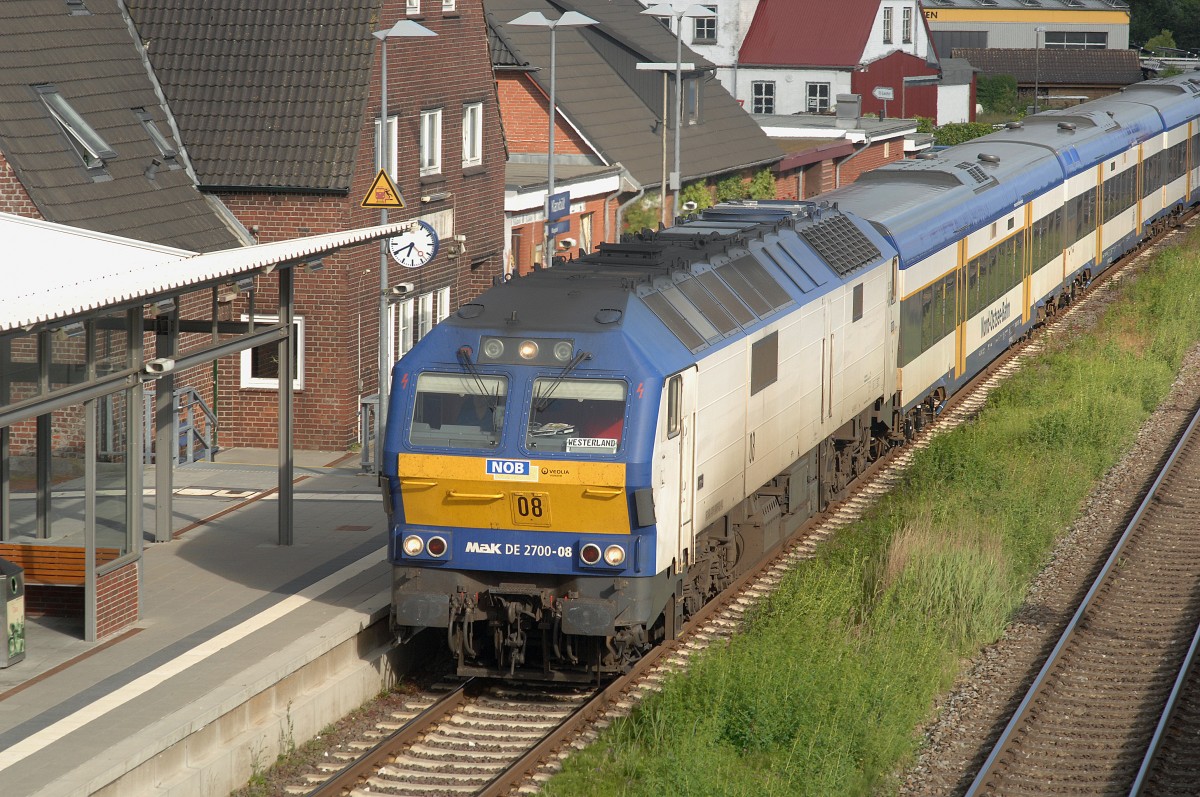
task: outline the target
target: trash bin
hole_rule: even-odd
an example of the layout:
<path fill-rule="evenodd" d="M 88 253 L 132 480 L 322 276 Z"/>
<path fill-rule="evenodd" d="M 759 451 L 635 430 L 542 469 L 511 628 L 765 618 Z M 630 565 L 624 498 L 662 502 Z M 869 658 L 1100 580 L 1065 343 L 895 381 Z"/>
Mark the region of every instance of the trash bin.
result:
<path fill-rule="evenodd" d="M 26 646 L 25 641 L 24 577 L 22 568 L 0 558 L 0 579 L 3 583 L 0 587 L 0 623 L 3 627 L 4 645 L 0 646 L 0 668 L 5 668 L 24 659 Z"/>

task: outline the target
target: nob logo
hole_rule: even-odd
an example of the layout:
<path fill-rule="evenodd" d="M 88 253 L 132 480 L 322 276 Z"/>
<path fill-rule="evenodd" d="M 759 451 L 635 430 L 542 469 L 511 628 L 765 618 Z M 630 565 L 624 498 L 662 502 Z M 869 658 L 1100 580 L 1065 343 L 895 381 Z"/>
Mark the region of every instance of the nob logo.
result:
<path fill-rule="evenodd" d="M 529 461 L 501 459 L 486 459 L 486 474 L 493 476 L 531 476 L 531 466 Z"/>

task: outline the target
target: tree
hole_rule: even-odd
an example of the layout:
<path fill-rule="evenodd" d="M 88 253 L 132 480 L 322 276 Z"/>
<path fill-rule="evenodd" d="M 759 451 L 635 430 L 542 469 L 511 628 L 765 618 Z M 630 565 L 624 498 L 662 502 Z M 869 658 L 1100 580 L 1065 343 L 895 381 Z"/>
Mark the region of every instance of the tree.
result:
<path fill-rule="evenodd" d="M 1017 112 L 1017 81 L 1012 75 L 980 75 L 977 80 L 977 99 L 985 111 L 1001 114 L 1012 114 Z"/>
<path fill-rule="evenodd" d="M 1146 40 L 1143 48 L 1158 56 L 1172 56 L 1176 54 L 1174 51 L 1178 49 L 1175 40 L 1171 31 L 1166 29 L 1162 29 L 1159 34 Z"/>

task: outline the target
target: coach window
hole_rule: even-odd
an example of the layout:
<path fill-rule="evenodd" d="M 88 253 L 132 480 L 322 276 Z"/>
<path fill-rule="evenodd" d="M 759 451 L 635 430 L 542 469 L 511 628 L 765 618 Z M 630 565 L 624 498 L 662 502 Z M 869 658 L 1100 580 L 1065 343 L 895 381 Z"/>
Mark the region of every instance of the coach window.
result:
<path fill-rule="evenodd" d="M 853 287 L 852 312 L 852 322 L 856 322 L 863 317 L 864 289 L 864 285 L 861 283 Z"/>
<path fill-rule="evenodd" d="M 240 387 L 247 388 L 278 389 L 280 372 L 278 352 L 279 346 L 278 341 L 240 351 Z M 293 390 L 304 390 L 304 317 L 294 317 L 293 329 L 294 355 L 292 366 Z M 278 323 L 278 316 L 265 316 L 256 314 L 254 320 L 256 325 Z M 243 313 L 240 320 L 248 321 L 249 317 Z"/>

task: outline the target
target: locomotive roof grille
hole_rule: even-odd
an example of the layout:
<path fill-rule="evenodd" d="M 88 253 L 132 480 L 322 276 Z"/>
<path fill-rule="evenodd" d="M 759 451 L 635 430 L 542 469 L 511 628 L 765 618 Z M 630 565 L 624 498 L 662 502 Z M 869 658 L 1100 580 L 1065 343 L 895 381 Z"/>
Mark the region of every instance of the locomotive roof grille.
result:
<path fill-rule="evenodd" d="M 881 257 L 881 251 L 846 217 L 839 214 L 804 229 L 798 232 L 808 243 L 840 276 L 844 276 L 852 271 L 875 261 Z"/>
<path fill-rule="evenodd" d="M 956 164 L 956 168 L 963 169 L 978 183 L 986 183 L 992 179 L 978 166 L 967 162 Z"/>

